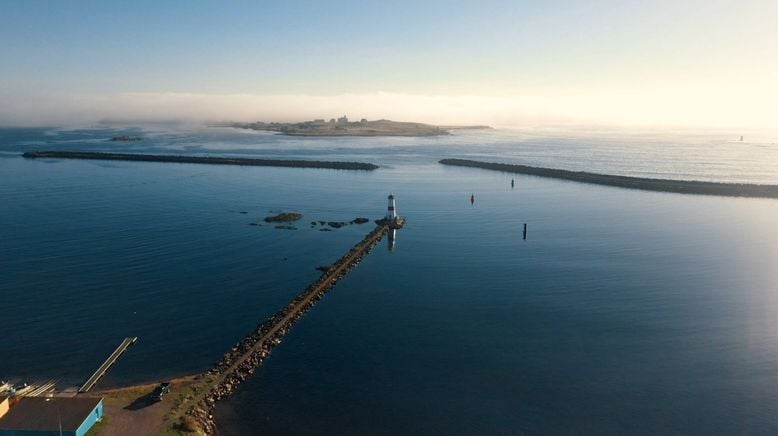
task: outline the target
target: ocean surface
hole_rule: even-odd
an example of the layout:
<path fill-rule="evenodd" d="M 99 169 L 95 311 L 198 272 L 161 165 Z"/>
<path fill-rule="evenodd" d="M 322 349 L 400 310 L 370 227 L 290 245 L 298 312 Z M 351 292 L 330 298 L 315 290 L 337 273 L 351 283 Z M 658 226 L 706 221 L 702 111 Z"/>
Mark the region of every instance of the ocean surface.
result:
<path fill-rule="evenodd" d="M 153 381 L 207 369 L 258 323 L 283 306 L 320 273 L 313 268 L 336 260 L 373 227 L 366 223 L 323 233 L 309 221 L 382 217 L 388 192 L 396 192 L 398 211 L 409 220 L 391 251 L 386 239 L 300 321 L 266 362 L 233 398 L 216 408 L 221 434 L 776 434 L 778 421 L 778 201 L 646 192 L 436 164 L 440 158 L 455 157 L 645 177 L 778 184 L 778 135 L 774 132 L 629 131 L 613 129 L 546 129 L 466 131 L 438 138 L 302 138 L 222 128 L 158 126 L 75 129 L 0 129 L 0 301 L 3 311 L 0 378 L 28 381 L 58 379 L 60 388 L 80 384 L 126 335 L 141 338 L 97 387 Z M 366 161 L 382 166 L 374 172 L 307 169 L 20 158 L 19 153 L 33 150 L 87 150 Z M 275 229 L 261 219 L 280 210 L 304 214 L 296 230 Z M 109 142 L 109 137 L 122 134 L 141 135 L 142 142 Z"/>

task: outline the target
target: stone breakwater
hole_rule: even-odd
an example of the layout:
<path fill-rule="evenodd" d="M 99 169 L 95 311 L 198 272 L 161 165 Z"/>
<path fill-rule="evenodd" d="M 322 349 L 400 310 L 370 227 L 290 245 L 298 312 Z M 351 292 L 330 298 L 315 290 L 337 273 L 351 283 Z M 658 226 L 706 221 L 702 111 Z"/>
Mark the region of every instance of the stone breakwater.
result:
<path fill-rule="evenodd" d="M 257 326 L 256 329 L 239 342 L 210 370 L 203 376 L 213 378 L 211 385 L 199 397 L 192 399 L 193 405 L 184 411 L 189 421 L 194 420 L 199 431 L 205 434 L 217 434 L 213 414 L 216 403 L 232 394 L 240 384 L 248 378 L 264 361 L 301 316 L 309 310 L 319 300 L 342 278 L 360 262 L 388 231 L 388 227 L 383 225 L 377 227 L 336 262 L 321 276 L 296 297 L 284 308 Z"/>
<path fill-rule="evenodd" d="M 179 155 L 158 155 L 114 153 L 71 151 L 35 151 L 22 153 L 24 158 L 55 158 L 101 160 L 137 161 L 152 162 L 183 163 L 252 166 L 262 166 L 333 169 L 356 170 L 374 170 L 379 167 L 373 164 L 358 162 L 323 161 L 286 160 L 221 157 L 187 156 Z"/>
<path fill-rule="evenodd" d="M 633 189 L 688 194 L 748 197 L 778 198 L 778 185 L 765 185 L 710 182 L 686 180 L 654 179 L 612 175 L 520 165 L 484 162 L 460 159 L 443 159 L 438 162 L 447 165 L 470 167 L 561 179 L 579 182 Z"/>

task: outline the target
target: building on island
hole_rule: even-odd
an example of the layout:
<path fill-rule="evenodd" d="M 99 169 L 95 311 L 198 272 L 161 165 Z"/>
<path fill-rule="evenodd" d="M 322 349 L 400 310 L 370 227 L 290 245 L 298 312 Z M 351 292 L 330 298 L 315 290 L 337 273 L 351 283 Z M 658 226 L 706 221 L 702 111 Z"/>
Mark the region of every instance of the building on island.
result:
<path fill-rule="evenodd" d="M 340 124 L 344 124 L 348 123 L 348 119 L 345 114 L 344 116 L 337 119 L 337 123 Z"/>
<path fill-rule="evenodd" d="M 103 399 L 95 397 L 84 397 L 79 396 L 70 398 L 62 397 L 51 398 L 41 397 L 22 397 L 7 409 L 6 413 L 0 417 L 0 436 L 54 436 L 58 435 L 83 436 L 103 417 Z"/>

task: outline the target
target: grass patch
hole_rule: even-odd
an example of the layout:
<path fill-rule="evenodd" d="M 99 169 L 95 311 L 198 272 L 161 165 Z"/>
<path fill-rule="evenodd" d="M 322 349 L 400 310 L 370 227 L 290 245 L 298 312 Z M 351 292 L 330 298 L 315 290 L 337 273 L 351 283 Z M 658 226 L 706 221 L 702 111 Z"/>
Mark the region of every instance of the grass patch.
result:
<path fill-rule="evenodd" d="M 103 415 L 99 422 L 96 423 L 84 436 L 98 436 L 109 423 L 110 421 L 110 417 L 106 415 Z"/>

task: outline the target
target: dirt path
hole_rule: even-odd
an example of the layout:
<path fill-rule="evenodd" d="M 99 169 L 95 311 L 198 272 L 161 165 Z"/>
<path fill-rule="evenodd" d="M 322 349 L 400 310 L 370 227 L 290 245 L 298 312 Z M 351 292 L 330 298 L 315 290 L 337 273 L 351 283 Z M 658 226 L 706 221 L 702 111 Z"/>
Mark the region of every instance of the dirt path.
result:
<path fill-rule="evenodd" d="M 95 394 L 104 397 L 104 414 L 107 418 L 105 424 L 100 426 L 95 433 L 100 436 L 125 436 L 129 435 L 138 436 L 154 436 L 159 434 L 163 429 L 164 418 L 170 411 L 176 398 L 192 384 L 196 376 L 181 377 L 171 381 L 171 392 L 161 401 L 153 401 L 150 396 L 157 384 L 150 384 L 103 391 Z"/>

